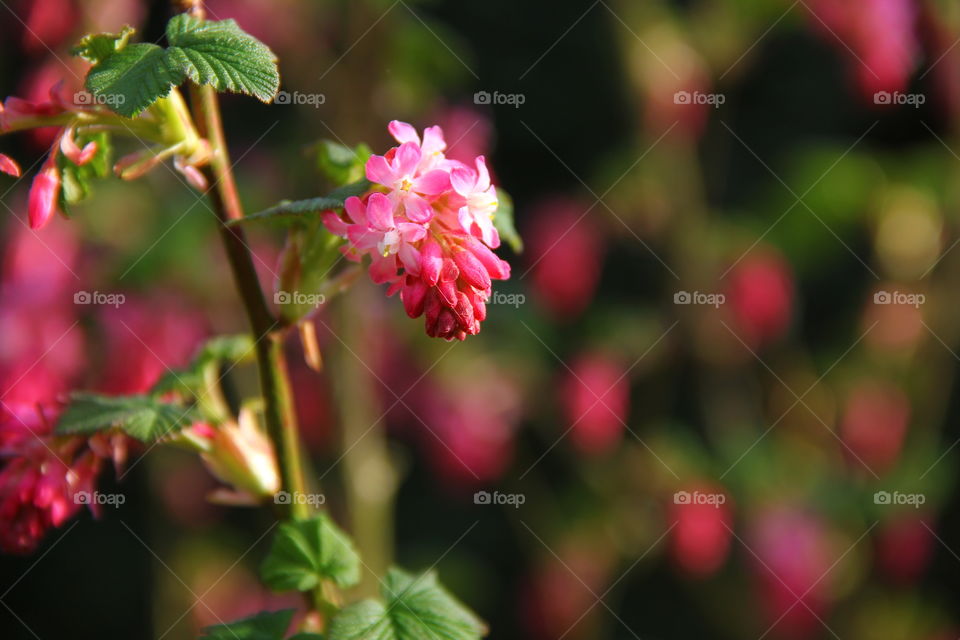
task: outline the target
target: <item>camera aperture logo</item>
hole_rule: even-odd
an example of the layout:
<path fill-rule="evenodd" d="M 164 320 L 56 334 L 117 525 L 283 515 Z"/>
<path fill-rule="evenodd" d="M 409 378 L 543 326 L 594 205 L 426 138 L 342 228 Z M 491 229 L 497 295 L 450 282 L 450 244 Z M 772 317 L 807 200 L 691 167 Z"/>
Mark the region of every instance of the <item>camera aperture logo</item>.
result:
<path fill-rule="evenodd" d="M 278 305 L 285 305 L 312 306 L 316 308 L 325 303 L 325 294 L 310 294 L 297 291 L 290 292 L 288 291 L 277 291 L 274 295 L 274 303 Z"/>
<path fill-rule="evenodd" d="M 309 105 L 318 108 L 325 103 L 326 99 L 324 93 L 304 93 L 297 91 L 292 92 L 283 91 L 279 91 L 274 99 L 274 104 L 285 105 Z"/>
<path fill-rule="evenodd" d="M 122 94 L 118 94 L 96 95 L 84 90 L 80 90 L 73 94 L 73 101 L 74 105 L 83 107 L 98 106 L 116 107 L 124 104 L 126 100 L 126 96 Z"/>
<path fill-rule="evenodd" d="M 918 510 L 926 501 L 926 496 L 922 493 L 903 493 L 899 491 L 887 492 L 889 491 L 879 491 L 874 494 L 874 504 L 888 506 L 911 506 Z"/>
<path fill-rule="evenodd" d="M 905 305 L 917 308 L 925 303 L 925 295 L 917 293 L 908 293 L 897 291 L 877 291 L 874 295 L 874 303 L 880 305 Z"/>
<path fill-rule="evenodd" d="M 303 504 L 314 506 L 320 506 L 325 504 L 325 494 L 319 493 L 304 493 L 296 490 L 292 493 L 285 491 L 280 491 L 274 494 L 274 503 L 282 505 Z"/>
<path fill-rule="evenodd" d="M 720 293 L 709 293 L 696 291 L 692 292 L 684 291 L 677 291 L 674 295 L 674 304 L 681 305 L 708 305 L 717 308 L 725 303 L 726 298 L 724 294 Z"/>
<path fill-rule="evenodd" d="M 726 495 L 722 493 L 706 493 L 698 491 L 689 492 L 681 490 L 674 493 L 673 500 L 674 504 L 679 505 L 708 505 L 717 508 L 726 503 L 727 499 Z"/>
<path fill-rule="evenodd" d="M 84 505 L 107 505 L 117 507 L 125 503 L 126 499 L 125 494 L 113 493 L 102 493 L 98 491 L 88 492 L 90 491 L 78 491 L 73 496 L 73 500 L 75 504 Z"/>
<path fill-rule="evenodd" d="M 87 291 L 79 291 L 74 293 L 73 304 L 82 305 L 101 305 L 118 307 L 125 303 L 125 295 L 118 293 L 107 293 L 96 291 L 89 292 Z"/>
<path fill-rule="evenodd" d="M 474 495 L 474 504 L 481 505 L 509 505 L 518 508 L 525 503 L 526 499 L 525 494 L 519 493 L 512 494 L 499 492 L 477 491 Z"/>
<path fill-rule="evenodd" d="M 526 99 L 524 94 L 520 93 L 502 93 L 498 91 L 489 92 L 487 91 L 479 91 L 474 94 L 474 103 L 477 105 L 508 105 L 517 108 L 524 104 Z"/>
<path fill-rule="evenodd" d="M 676 91 L 673 97 L 674 104 L 681 105 L 707 105 L 718 108 L 726 102 L 725 94 L 719 93 L 705 93 L 698 91 L 689 92 L 684 90 Z"/>

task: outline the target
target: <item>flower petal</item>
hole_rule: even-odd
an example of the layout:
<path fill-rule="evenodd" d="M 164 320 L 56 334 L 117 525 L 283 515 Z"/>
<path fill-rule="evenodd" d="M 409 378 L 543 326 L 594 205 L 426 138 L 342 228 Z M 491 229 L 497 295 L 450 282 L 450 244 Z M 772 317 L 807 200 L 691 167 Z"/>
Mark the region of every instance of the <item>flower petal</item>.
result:
<path fill-rule="evenodd" d="M 373 260 L 369 271 L 371 278 L 375 283 L 380 284 L 393 281 L 397 277 L 396 255 L 391 255 L 387 257 L 376 256 Z"/>
<path fill-rule="evenodd" d="M 365 171 L 367 179 L 373 182 L 387 186 L 391 186 L 398 178 L 395 174 L 393 169 L 384 156 L 372 155 L 368 160 L 365 166 Z"/>
<path fill-rule="evenodd" d="M 450 172 L 450 181 L 453 188 L 460 195 L 467 197 L 476 190 L 477 178 L 477 174 L 471 169 L 464 167 L 454 167 Z"/>
<path fill-rule="evenodd" d="M 435 285 L 439 279 L 443 263 L 442 250 L 438 243 L 432 239 L 424 243 L 421 249 L 421 263 L 420 267 L 422 276 L 429 285 Z"/>
<path fill-rule="evenodd" d="M 416 248 L 411 245 L 406 243 L 402 243 L 399 248 L 398 255 L 402 264 L 406 272 L 415 276 L 420 274 L 420 253 Z"/>
<path fill-rule="evenodd" d="M 33 180 L 30 192 L 28 209 L 29 225 L 31 229 L 39 229 L 46 225 L 58 209 L 57 202 L 61 186 L 59 174 L 56 168 L 51 166 L 42 170 Z"/>
<path fill-rule="evenodd" d="M 333 211 L 326 211 L 321 214 L 321 219 L 328 230 L 331 233 L 340 237 L 346 237 L 348 226 L 346 222 L 344 222 L 342 218 Z"/>
<path fill-rule="evenodd" d="M 394 228 L 393 204 L 387 196 L 378 192 L 370 194 L 367 204 L 366 215 L 369 225 L 381 231 L 386 231 Z"/>
<path fill-rule="evenodd" d="M 431 126 L 424 130 L 422 146 L 422 150 L 425 154 L 430 153 L 443 152 L 447 147 L 441 127 L 437 126 Z"/>
<path fill-rule="evenodd" d="M 15 177 L 21 177 L 21 169 L 17 163 L 10 157 L 4 154 L 0 154 L 0 172 L 2 172 Z"/>
<path fill-rule="evenodd" d="M 405 210 L 405 215 L 410 221 L 420 223 L 428 223 L 433 217 L 434 211 L 431 205 L 423 198 L 415 194 L 408 194 L 403 199 Z"/>
<path fill-rule="evenodd" d="M 344 208 L 350 219 L 353 223 L 366 226 L 368 223 L 364 205 L 361 199 L 355 196 L 350 196 L 344 203 Z"/>
<path fill-rule="evenodd" d="M 388 129 L 391 134 L 398 143 L 415 142 L 418 146 L 420 143 L 420 138 L 413 126 L 402 121 L 394 120 L 389 123 Z"/>
<path fill-rule="evenodd" d="M 421 157 L 421 151 L 419 145 L 413 142 L 404 142 L 398 149 L 395 158 L 395 168 L 398 178 L 400 178 L 412 175 L 416 169 Z"/>
<path fill-rule="evenodd" d="M 449 172 L 437 169 L 439 170 L 432 170 L 418 177 L 414 182 L 413 189 L 415 192 L 427 195 L 438 195 L 450 189 L 451 185 Z"/>

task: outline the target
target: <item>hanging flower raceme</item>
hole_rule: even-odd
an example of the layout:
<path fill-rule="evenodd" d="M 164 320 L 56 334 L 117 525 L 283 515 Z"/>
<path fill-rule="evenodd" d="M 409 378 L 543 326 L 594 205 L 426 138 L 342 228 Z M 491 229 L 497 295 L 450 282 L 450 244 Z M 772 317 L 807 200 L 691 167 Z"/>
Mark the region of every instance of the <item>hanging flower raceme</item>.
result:
<path fill-rule="evenodd" d="M 77 436 L 56 437 L 51 434 L 55 410 L 37 405 L 5 405 L 0 413 L 0 550 L 10 553 L 27 553 L 33 551 L 49 529 L 61 526 L 87 505 L 96 514 L 97 502 L 89 498 L 94 494 L 96 481 L 105 458 L 113 457 L 116 464 L 122 464 L 126 446 L 113 441 L 105 434 L 98 434 L 89 439 Z"/>
<path fill-rule="evenodd" d="M 421 138 L 411 125 L 393 120 L 388 128 L 399 144 L 382 156 L 371 156 L 366 165 L 366 175 L 375 189 L 363 197 L 352 197 L 345 200 L 345 218 L 330 210 L 322 217 L 329 231 L 348 240 L 342 250 L 348 258 L 359 262 L 366 255 L 371 257 L 370 274 L 374 282 L 389 284 L 388 296 L 399 291 L 405 310 L 412 319 L 425 315 L 428 336 L 462 340 L 479 332 L 492 291 L 492 281 L 509 279 L 510 266 L 493 252 L 501 242 L 493 222 L 498 203 L 496 188 L 492 185 L 483 155 L 476 158 L 472 166 L 445 157 L 446 144 L 440 127 L 428 127 Z"/>
<path fill-rule="evenodd" d="M 181 95 L 175 90 L 152 106 L 136 119 L 121 117 L 95 101 L 89 94 L 78 91 L 70 100 L 59 83 L 50 89 L 48 101 L 32 102 L 11 96 L 0 104 L 0 134 L 45 127 L 60 127 L 44 163 L 33 180 L 29 196 L 28 213 L 30 228 L 39 229 L 46 225 L 57 212 L 62 213 L 66 204 L 74 204 L 87 196 L 90 179 L 106 177 L 109 172 L 110 134 L 138 138 L 143 149 L 117 160 L 112 170 L 118 177 L 128 180 L 139 178 L 168 158 L 173 158 L 175 167 L 191 185 L 201 191 L 207 189 L 206 181 L 198 168 L 209 161 L 209 146 L 195 131 Z M 19 165 L 10 157 L 0 154 L 0 171 L 18 178 L 22 174 Z"/>

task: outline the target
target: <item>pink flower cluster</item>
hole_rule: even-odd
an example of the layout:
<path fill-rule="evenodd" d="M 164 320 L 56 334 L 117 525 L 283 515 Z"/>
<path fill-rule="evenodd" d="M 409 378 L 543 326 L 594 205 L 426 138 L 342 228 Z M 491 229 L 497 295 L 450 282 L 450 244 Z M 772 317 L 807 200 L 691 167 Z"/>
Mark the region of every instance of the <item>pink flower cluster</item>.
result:
<path fill-rule="evenodd" d="M 509 279 L 510 266 L 493 253 L 501 241 L 492 220 L 498 206 L 496 188 L 492 185 L 483 155 L 476 158 L 473 167 L 445 157 L 446 143 L 441 129 L 435 126 L 425 129 L 422 140 L 411 125 L 393 120 L 388 128 L 399 144 L 382 156 L 371 156 L 366 165 L 366 177 L 378 186 L 363 198 L 351 197 L 345 203 L 346 220 L 333 211 L 324 212 L 323 221 L 331 232 L 348 240 L 342 250 L 349 259 L 360 261 L 365 254 L 371 256 L 370 275 L 375 283 L 389 283 L 388 295 L 398 292 L 408 315 L 413 319 L 425 314 L 427 334 L 432 337 L 462 340 L 479 332 L 481 322 L 486 318 L 486 303 L 492 292 L 491 281 Z"/>
<path fill-rule="evenodd" d="M 89 440 L 81 437 L 51 438 L 55 410 L 39 406 L 4 404 L 0 411 L 0 454 L 5 460 L 0 472 L 0 550 L 10 553 L 27 553 L 32 551 L 50 528 L 60 526 L 88 504 L 92 510 L 96 506 L 80 494 L 85 491 L 89 496 L 94 490 L 104 457 L 112 455 L 112 446 L 107 436 L 99 435 Z"/>

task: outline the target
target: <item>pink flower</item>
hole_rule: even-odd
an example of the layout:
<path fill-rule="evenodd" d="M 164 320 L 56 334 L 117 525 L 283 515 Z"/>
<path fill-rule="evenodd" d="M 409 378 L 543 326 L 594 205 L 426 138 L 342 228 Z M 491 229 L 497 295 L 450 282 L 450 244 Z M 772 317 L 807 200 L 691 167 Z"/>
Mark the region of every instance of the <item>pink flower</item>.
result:
<path fill-rule="evenodd" d="M 728 276 L 727 298 L 736 323 L 740 328 L 746 341 L 755 347 L 777 340 L 785 333 L 789 325 L 793 308 L 793 279 L 788 265 L 779 253 L 769 249 L 750 255 L 734 267 Z"/>
<path fill-rule="evenodd" d="M 449 189 L 450 179 L 449 173 L 439 169 L 421 173 L 419 168 L 424 156 L 420 146 L 415 141 L 403 142 L 399 147 L 392 149 L 384 156 L 371 156 L 366 165 L 366 175 L 370 181 L 384 185 L 390 189 L 390 198 L 402 214 L 411 222 L 428 223 L 435 213 L 427 197 L 438 195 Z"/>
<path fill-rule="evenodd" d="M 359 197 L 349 197 L 345 203 L 345 210 L 354 224 L 347 226 L 346 233 L 353 247 L 363 252 L 375 249 L 377 256 L 386 259 L 397 254 L 406 272 L 415 274 L 419 273 L 420 255 L 414 244 L 426 237 L 426 227 L 422 224 L 394 221 L 393 204 L 388 197 L 380 193 L 371 193 L 365 206 Z"/>
<path fill-rule="evenodd" d="M 601 454 L 615 447 L 622 435 L 629 407 L 629 382 L 623 369 L 617 362 L 601 354 L 594 353 L 581 356 L 572 363 L 570 373 L 559 387 L 561 395 L 559 400 L 564 409 L 574 445 L 585 454 Z"/>
<path fill-rule="evenodd" d="M 696 578 L 704 578 L 713 574 L 721 567 L 729 552 L 733 524 L 731 510 L 727 500 L 710 502 L 702 501 L 692 501 L 681 502 L 674 499 L 669 508 L 670 522 L 675 524 L 672 535 L 671 551 L 675 561 L 682 570 Z M 687 492 L 692 495 L 696 492 L 700 494 L 723 495 L 714 488 L 698 487 Z"/>
<path fill-rule="evenodd" d="M 0 153 L 0 171 L 14 177 L 20 177 L 21 173 L 21 169 L 16 161 L 4 154 Z"/>
<path fill-rule="evenodd" d="M 372 156 L 366 164 L 366 177 L 377 184 L 374 191 L 361 198 L 351 197 L 345 203 L 346 220 L 333 210 L 325 212 L 322 218 L 327 229 L 348 241 L 341 250 L 350 259 L 357 261 L 370 255 L 370 275 L 375 282 L 389 284 L 388 296 L 399 291 L 406 312 L 412 319 L 425 315 L 427 335 L 462 340 L 479 332 L 481 322 L 486 318 L 486 302 L 492 293 L 492 280 L 508 279 L 510 266 L 492 252 L 500 242 L 491 218 L 496 208 L 496 193 L 482 157 L 475 159 L 475 169 L 445 158 L 443 151 L 446 146 L 440 127 L 428 127 L 421 138 L 409 124 L 393 121 L 388 128 L 400 144 L 382 156 Z"/>
<path fill-rule="evenodd" d="M 465 199 L 465 204 L 458 210 L 458 219 L 463 230 L 469 233 L 476 233 L 490 248 L 497 248 L 500 243 L 499 235 L 493 223 L 493 217 L 498 207 L 498 200 L 496 190 L 491 183 L 484 156 L 475 159 L 476 171 L 464 166 L 454 166 L 450 173 L 450 180 L 454 190 Z"/>
<path fill-rule="evenodd" d="M 539 301 L 555 316 L 566 319 L 573 318 L 582 312 L 592 299 L 600 276 L 603 258 L 602 240 L 590 214 L 581 203 L 563 198 L 553 198 L 538 205 L 533 215 L 533 222 L 529 230 L 529 253 L 534 291 Z"/>
<path fill-rule="evenodd" d="M 35 177 L 30 188 L 28 211 L 30 229 L 39 229 L 45 226 L 51 218 L 59 209 L 58 200 L 61 187 L 60 175 L 54 164 L 48 161 L 42 170 Z"/>
<path fill-rule="evenodd" d="M 917 4 L 912 0 L 861 0 L 857 2 L 837 2 L 833 0 L 816 0 L 806 7 L 812 12 L 810 24 L 847 59 L 847 63 L 863 95 L 872 101 L 876 92 L 884 91 L 891 92 L 905 90 L 920 52 L 916 30 Z"/>
<path fill-rule="evenodd" d="M 914 584 L 922 576 L 934 554 L 935 548 L 935 538 L 929 524 L 925 524 L 924 517 L 930 515 L 921 511 L 918 515 L 910 514 L 899 515 L 882 525 L 877 535 L 876 546 L 877 565 L 884 574 L 900 585 L 908 586 Z"/>
<path fill-rule="evenodd" d="M 888 383 L 866 382 L 854 388 L 847 401 L 840 429 L 843 441 L 860 460 L 852 460 L 853 466 L 862 468 L 861 461 L 877 473 L 883 473 L 894 466 L 899 457 L 907 431 L 910 418 L 910 407 L 908 399 L 902 390 Z"/>
<path fill-rule="evenodd" d="M 4 461 L 0 471 L 0 549 L 9 553 L 27 553 L 34 550 L 49 529 L 60 526 L 79 511 L 84 503 L 91 503 L 78 494 L 93 491 L 103 460 L 85 445 L 86 439 L 76 437 L 58 438 L 51 435 L 53 411 L 44 408 L 19 406 L 11 409 L 0 407 L 0 452 Z"/>
<path fill-rule="evenodd" d="M 818 517 L 795 508 L 785 507 L 762 513 L 752 526 L 748 544 L 757 558 L 755 570 L 761 602 L 770 623 L 776 622 L 776 637 L 797 638 L 809 638 L 821 626 L 817 618 L 825 616 L 830 600 L 830 580 L 825 578 L 839 555 L 831 548 L 827 530 Z"/>

